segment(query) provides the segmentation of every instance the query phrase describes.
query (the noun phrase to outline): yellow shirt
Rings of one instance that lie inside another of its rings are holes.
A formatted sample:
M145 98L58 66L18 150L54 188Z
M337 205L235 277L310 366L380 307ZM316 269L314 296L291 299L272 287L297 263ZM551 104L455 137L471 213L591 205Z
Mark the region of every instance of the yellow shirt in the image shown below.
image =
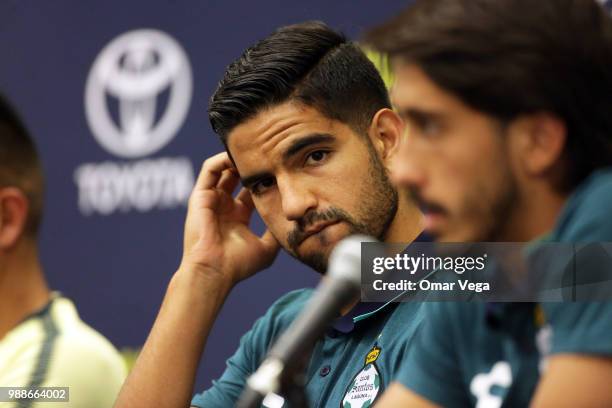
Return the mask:
M80 320L74 305L71 301L63 297L55 296L46 308L25 320L0 340L0 387L69 387L69 402L49 402L37 401L21 406L16 403L0 402L0 408L15 408L23 406L36 408L111 408L126 376L125 363L117 351L107 339Z

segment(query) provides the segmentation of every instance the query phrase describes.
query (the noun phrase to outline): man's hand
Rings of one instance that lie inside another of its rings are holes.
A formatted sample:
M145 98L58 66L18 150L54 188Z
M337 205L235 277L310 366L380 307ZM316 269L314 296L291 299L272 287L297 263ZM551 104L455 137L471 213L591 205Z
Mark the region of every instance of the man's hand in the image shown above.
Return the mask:
M115 404L115 408L137 408L152 407L165 408L186 407L191 399L197 367L206 341L216 317L233 285L266 267L272 262L280 246L269 231L260 238L249 229L248 224L254 208L249 191L243 190L234 198L232 194L239 182L237 173L226 153L221 153L207 160L204 164L189 201L184 237L184 249L181 265L171 280L160 311L150 334Z
M279 244L268 230L260 238L249 229L249 223L254 207L249 191L243 188L235 198L232 195L239 182L238 174L227 153L222 152L205 161L189 201L188 211L185 226L183 258L180 269L195 269L209 276L226 280L233 285L270 265L278 252Z
M612 407L612 390L609 383L612 378L612 358L594 355L566 354L559 354L549 357L545 371L539 382L531 404L533 408L546 407Z

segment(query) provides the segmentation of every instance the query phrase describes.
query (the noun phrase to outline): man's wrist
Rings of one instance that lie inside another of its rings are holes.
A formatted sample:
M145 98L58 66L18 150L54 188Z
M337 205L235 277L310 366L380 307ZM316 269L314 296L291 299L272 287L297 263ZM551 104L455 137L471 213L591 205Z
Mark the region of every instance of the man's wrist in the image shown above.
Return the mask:
M178 290L191 292L198 296L212 296L223 302L235 284L221 272L200 266L186 263L182 263L173 276L169 286L169 290Z

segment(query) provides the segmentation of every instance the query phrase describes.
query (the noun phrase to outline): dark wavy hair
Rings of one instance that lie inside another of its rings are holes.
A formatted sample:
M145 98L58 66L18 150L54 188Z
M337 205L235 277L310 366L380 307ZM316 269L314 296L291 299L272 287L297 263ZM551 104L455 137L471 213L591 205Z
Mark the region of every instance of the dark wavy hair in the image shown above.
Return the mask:
M475 109L507 122L522 114L538 112L550 112L562 119L567 129L567 141L564 153L565 169L560 189L569 191L596 169L612 164L612 20L607 11L593 0L418 0L401 14L368 32L364 39L366 43L394 58L417 64L440 87L450 92Z
M251 118L265 108L291 100L313 107L328 118L341 121L362 134L367 130L375 113L382 108L390 107L389 97L384 83L375 67L358 46L320 22L307 22L280 28L271 35L245 50L239 58L228 66L224 76L210 100L208 112L212 127L226 145L227 137L234 127Z

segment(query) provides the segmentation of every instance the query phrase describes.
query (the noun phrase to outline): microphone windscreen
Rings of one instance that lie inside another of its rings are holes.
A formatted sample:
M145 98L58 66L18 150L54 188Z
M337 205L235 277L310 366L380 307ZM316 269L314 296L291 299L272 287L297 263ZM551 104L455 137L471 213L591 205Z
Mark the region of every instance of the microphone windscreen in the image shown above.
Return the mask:
M328 277L345 280L358 287L361 282L361 242L378 242L375 238L365 235L352 235L338 242L330 255L328 271Z

